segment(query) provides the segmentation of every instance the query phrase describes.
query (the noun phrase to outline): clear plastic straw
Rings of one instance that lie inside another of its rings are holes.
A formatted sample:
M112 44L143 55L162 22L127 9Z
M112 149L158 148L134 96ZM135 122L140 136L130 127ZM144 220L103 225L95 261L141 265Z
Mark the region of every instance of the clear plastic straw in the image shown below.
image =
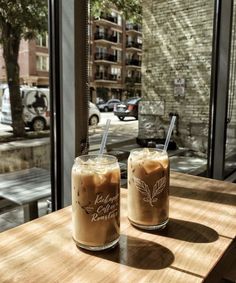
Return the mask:
M103 134L102 141L100 146L99 155L103 155L103 154L105 147L107 139L108 133L109 128L111 120L109 119L107 119L106 124L105 130Z
M167 150L170 140L171 135L173 130L176 118L176 116L172 116L171 122L169 127L167 135L164 146L164 150Z

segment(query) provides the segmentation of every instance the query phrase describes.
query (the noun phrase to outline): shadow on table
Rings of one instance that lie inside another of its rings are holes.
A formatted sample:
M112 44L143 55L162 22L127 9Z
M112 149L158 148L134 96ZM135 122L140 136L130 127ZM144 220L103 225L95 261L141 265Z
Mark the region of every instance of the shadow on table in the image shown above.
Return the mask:
M148 231L146 230L145 232L158 235L164 236L170 238L196 243L208 243L213 242L217 240L219 236L217 232L213 229L201 224L194 222L187 221L176 219L170 218L169 222L166 227L165 229L158 231L157 230L153 231Z
M98 257L128 266L140 269L155 270L166 268L172 264L174 260L174 254L170 250L165 247L154 242L133 237L126 235L121 235L120 238L119 244L114 248L106 251L96 252L83 251L94 256L98 256Z
M236 195L228 193L216 191L213 191L215 187L212 187L212 190L203 190L191 188L186 188L179 186L171 186L170 188L170 192L172 196L190 199L202 200L205 201L212 202L229 205L236 205Z

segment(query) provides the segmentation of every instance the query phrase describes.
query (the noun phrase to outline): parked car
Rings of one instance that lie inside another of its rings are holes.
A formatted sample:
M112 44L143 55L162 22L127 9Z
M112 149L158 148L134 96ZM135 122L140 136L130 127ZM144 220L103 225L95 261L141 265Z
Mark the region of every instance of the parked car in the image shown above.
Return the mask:
M50 111L49 107L50 103L49 88L40 88L20 87L20 93L23 109L23 117L24 123L26 127L30 127L34 131L41 131L46 129L50 127ZM10 98L10 93L8 87L4 89L2 100L2 107L1 124L12 125L12 120Z
M89 102L89 125L93 126L98 124L100 120L100 112L96 105L91 102Z
M135 98L137 97L129 99L124 102L117 105L116 106L114 109L114 115L116 115L120 120L124 120L125 117L136 117L134 118L138 119L138 105L141 98Z
M121 102L120 101L119 99L111 99L109 100L105 103L101 103L97 104L98 107L100 111L106 111L104 112L113 111L115 105Z

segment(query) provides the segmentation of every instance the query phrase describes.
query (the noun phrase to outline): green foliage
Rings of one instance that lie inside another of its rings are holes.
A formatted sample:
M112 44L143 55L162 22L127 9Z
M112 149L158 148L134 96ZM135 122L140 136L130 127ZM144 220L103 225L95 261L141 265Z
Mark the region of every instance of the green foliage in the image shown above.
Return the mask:
M0 2L0 32L7 28L11 31L12 36L16 35L21 38L28 39L32 39L38 34L45 32L48 28L47 20L48 16L47 15L48 13L47 0L5 0ZM4 40L4 39L0 37L0 40Z
M91 10L91 14L96 17L100 15L101 11L105 11L109 12L111 8L111 7L115 7L118 11L122 13L124 17L130 21L130 22L141 23L142 19L142 0L90 0Z

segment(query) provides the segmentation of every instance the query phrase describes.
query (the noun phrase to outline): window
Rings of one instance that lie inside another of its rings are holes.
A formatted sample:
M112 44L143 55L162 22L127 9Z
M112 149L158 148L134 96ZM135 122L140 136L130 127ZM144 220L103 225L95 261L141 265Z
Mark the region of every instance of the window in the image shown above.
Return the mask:
M122 19L121 15L118 15L117 20L118 18L118 23L117 21L118 25L120 25L121 27L122 23Z
M141 44L142 44L142 37L138 36L137 38L137 42Z
M122 58L121 55L121 51L116 49L113 49L112 54L117 57L117 61L119 61L120 62Z
M121 43L122 41L122 37L120 32L117 32L117 43Z
M120 77L121 73L121 69L117 67L111 67L111 74L113 75L117 75L117 77Z
M42 47L48 47L48 34L44 33L46 34L40 35L38 35L36 39L36 45Z
M96 52L100 54L102 53L103 54L107 53L107 48L105 47L96 46Z
M47 29L35 38L34 40L28 41L24 39L28 31L33 30L36 24L34 14L41 13L41 22L46 29L48 21L47 1L25 1L28 8L24 12L24 17L21 13L17 13L20 1L11 1L11 7L6 7L4 11L4 24L11 24L14 31L11 39L20 36L21 40L19 50L12 48L11 43L6 47L16 56L18 56L18 63L21 71L11 79L15 87L19 88L19 95L20 99L17 104L11 105L11 90L7 84L6 73L11 67L15 68L16 64L7 60L6 65L6 70L2 69L3 59L1 51L0 54L0 102L2 109L0 126L1 130L0 135L1 141L9 150L1 151L0 172L0 191L1 195L0 202L0 232L17 226L38 217L49 213L53 207L52 203L54 203L51 192L51 161L50 157L51 149L51 143L50 132L52 128L52 124L50 112L50 98L53 92L49 91L49 72L38 72L35 70L49 71L48 34ZM28 30L22 26L22 17L28 18ZM13 130L11 126L13 119L16 126ZM45 139L42 139L41 131L42 132ZM9 192L11 195L11 200L9 200ZM23 109L23 114L19 109ZM24 205L19 205L19 203L24 203ZM4 127L1 125L4 121ZM12 145L8 142L14 142ZM18 34L21 29L22 33Z
M48 55L36 55L36 67L37 71L49 71L49 60Z

